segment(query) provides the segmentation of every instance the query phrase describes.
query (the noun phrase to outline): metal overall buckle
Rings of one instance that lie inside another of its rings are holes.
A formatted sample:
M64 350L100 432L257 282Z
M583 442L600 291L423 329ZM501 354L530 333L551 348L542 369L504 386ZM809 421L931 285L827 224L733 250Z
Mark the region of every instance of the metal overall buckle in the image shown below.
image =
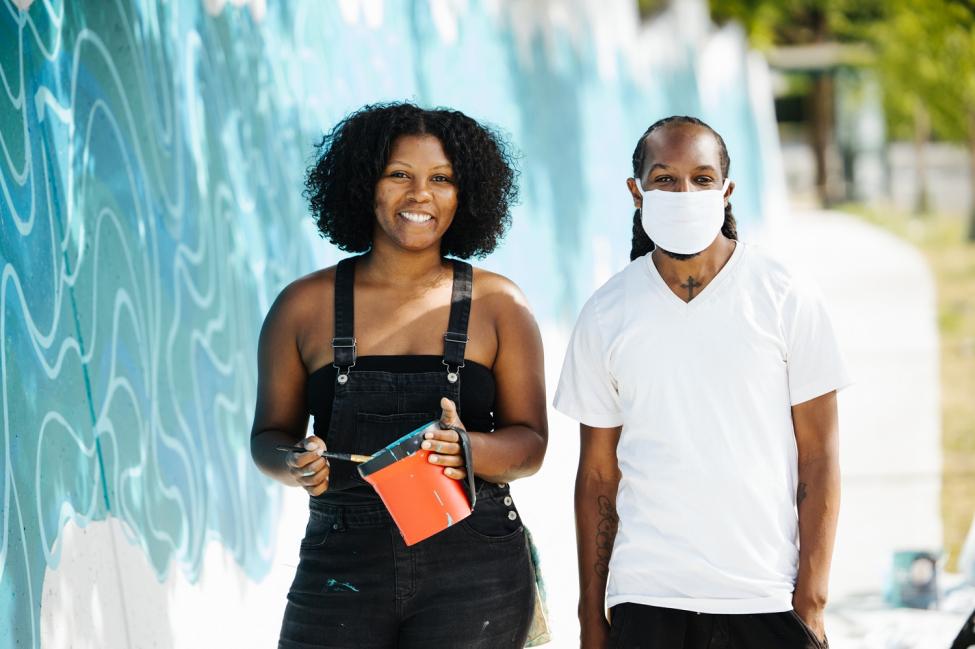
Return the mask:
M332 340L332 348L352 348L353 363L344 368L333 361L333 366L338 369L337 382L341 385L347 384L349 377L349 371L356 364L355 360L356 354L356 339L353 337L334 337Z
M444 358L441 363L447 367L447 379L450 384L456 383L459 377L459 370L465 366L463 359L453 370L450 365ZM444 340L447 342L466 345L470 338L465 334L461 334L448 331L444 335Z

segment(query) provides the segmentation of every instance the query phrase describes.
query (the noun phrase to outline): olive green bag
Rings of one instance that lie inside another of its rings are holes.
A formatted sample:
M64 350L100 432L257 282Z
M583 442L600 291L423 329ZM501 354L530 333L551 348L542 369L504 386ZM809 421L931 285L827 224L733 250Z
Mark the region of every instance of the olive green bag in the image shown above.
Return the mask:
M530 556L535 579L535 591L533 617L525 647L536 647L550 642L552 638L548 620L548 613L545 588L541 572L537 548L527 527L525 531L530 552Z

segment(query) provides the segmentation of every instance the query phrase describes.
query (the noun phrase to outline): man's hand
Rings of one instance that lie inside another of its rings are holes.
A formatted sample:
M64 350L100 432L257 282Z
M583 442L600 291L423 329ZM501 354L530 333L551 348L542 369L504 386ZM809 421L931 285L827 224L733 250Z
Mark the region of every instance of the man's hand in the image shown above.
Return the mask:
M820 642L824 642L826 638L824 616L824 608L816 605L805 605L793 599L793 607L798 615L806 625L815 635Z
M608 649L609 643L610 625L604 618L590 623L583 623L581 628L580 643L580 649Z

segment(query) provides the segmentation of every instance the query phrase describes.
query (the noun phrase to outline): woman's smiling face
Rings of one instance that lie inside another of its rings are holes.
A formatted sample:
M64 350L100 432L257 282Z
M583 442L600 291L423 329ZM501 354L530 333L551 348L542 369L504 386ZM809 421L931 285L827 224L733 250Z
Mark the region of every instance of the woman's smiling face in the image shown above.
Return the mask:
M452 223L458 204L457 186L452 166L438 138L431 135L404 135L394 140L387 163L375 188L374 208L376 223L373 240L374 246L384 240L404 250L420 251L439 245L442 237Z

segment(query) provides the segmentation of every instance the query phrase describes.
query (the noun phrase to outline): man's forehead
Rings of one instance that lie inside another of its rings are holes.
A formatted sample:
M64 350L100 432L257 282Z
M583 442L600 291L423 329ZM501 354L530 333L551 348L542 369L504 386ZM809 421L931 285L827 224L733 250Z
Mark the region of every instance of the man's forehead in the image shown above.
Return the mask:
M717 140L708 129L692 124L667 125L655 131L648 135L645 144L648 162L657 162L665 164L680 162L686 163L686 157L692 157L700 158L700 165L714 165L719 163L720 151Z

